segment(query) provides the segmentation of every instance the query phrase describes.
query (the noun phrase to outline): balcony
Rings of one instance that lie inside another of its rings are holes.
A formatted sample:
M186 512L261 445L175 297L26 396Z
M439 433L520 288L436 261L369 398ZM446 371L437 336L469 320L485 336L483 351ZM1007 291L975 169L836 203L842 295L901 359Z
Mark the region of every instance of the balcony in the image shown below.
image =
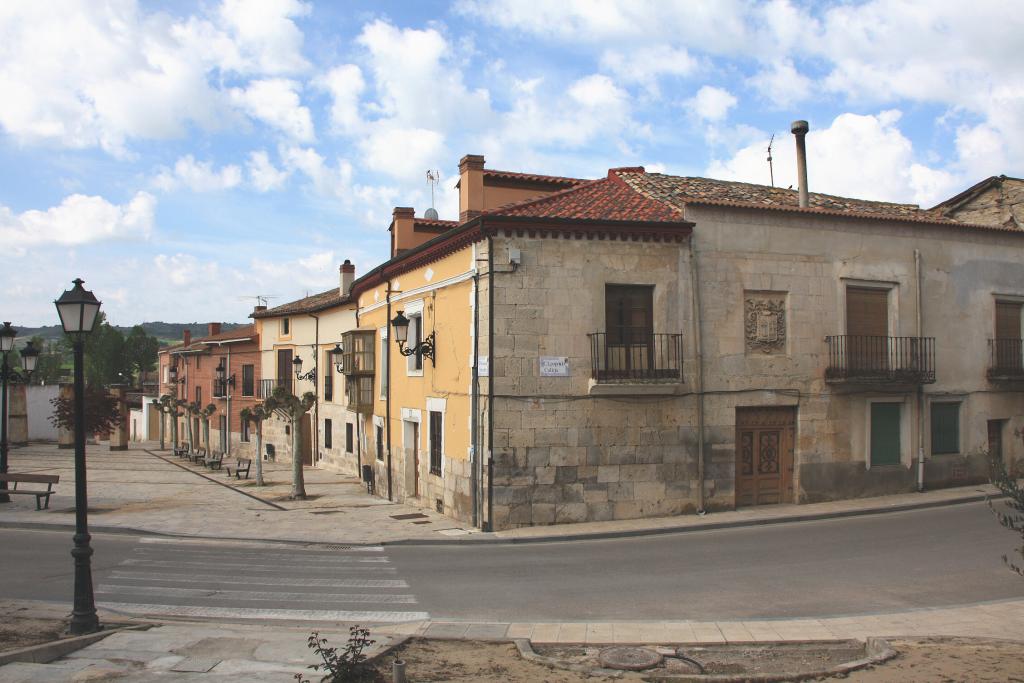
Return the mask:
M374 401L374 378L371 374L370 375L354 376L348 378L345 384L346 400L346 407L350 410L362 414L368 414L372 412Z
M828 348L828 363L825 374L826 381L834 383L905 384L926 384L935 382L935 339L928 337L901 337L881 336L837 335L826 337Z
M616 333L601 332L588 334L591 343L592 378L600 383L679 383L683 381L682 370L683 362L681 334L631 334L625 331Z
M284 387L287 392L292 393L292 378L284 379L260 379L257 398L264 399L269 398L277 387Z
M987 375L990 380L997 381L1024 381L1024 345L1020 338L995 338L989 340L990 360Z

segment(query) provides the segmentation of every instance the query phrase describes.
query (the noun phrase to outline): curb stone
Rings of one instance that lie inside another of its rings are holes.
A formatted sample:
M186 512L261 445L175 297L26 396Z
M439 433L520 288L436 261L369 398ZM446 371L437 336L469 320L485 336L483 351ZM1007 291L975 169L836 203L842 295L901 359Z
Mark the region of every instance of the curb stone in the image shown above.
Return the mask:
M46 664L100 641L113 634L124 631L135 630L145 630L149 628L149 624L141 624L108 629L80 636L59 639L36 645L0 653L0 666L15 662Z
M860 659L842 663L830 668L791 674L756 674L728 675L705 674L659 675L653 671L650 676L650 680L700 683L704 682L723 683L779 683L787 681L802 681L846 674L856 670L884 663L898 654L884 638L868 637L865 642L866 656ZM540 655L533 650L530 639L515 639L514 641L521 656L525 659L542 665L609 678L619 678L625 673L596 667L592 667L562 659ZM796 641L780 641L779 643L792 644ZM772 643L758 643L759 646L770 646ZM810 643L823 641L806 641Z

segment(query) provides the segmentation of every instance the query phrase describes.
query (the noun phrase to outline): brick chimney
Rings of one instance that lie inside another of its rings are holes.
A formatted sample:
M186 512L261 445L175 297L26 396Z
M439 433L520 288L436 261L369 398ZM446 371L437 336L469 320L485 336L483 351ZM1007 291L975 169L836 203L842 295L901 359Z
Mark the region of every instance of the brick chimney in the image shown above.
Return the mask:
M253 312L255 313L259 313L267 310L267 306L265 305L256 305Z
M340 265L340 278L339 295L346 296L350 293L355 277L355 267L348 258Z
M393 220L389 229L391 233L391 256L394 257L416 245L416 241L413 235L414 225L414 209L407 207L395 207L393 211Z
M191 342L191 333L190 329L186 328L183 332L182 339L184 346L189 346Z
M220 322L209 322L208 325L208 336L213 336L221 333L221 329L222 327Z
M465 155L459 162L460 179L459 186L460 216L460 224L482 213L484 206L484 188L483 173L485 165L485 158L481 155Z

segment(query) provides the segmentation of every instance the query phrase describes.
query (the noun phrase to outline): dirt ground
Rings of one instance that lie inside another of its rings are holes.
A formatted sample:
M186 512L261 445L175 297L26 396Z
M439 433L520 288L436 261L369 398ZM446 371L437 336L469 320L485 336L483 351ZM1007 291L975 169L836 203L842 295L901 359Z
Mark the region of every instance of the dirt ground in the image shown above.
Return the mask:
M880 666L822 680L855 683L1024 683L1024 647L1019 642L948 638L906 639L889 641L900 655ZM390 680L390 660L396 656L407 661L407 676L409 680L553 683L572 683L602 679L559 669L553 669L520 659L515 645L460 641L435 641L411 640L399 649L385 656L380 664L380 671ZM643 680L639 674L627 674L624 680Z
M13 614L6 617L0 625L0 653L7 651L39 644L66 637L67 622L60 620L24 617Z

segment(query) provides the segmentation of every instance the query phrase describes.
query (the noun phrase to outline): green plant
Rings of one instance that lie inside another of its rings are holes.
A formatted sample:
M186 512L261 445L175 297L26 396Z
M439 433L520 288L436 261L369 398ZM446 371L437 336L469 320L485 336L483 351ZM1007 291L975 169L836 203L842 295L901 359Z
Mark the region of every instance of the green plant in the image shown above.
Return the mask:
M84 421L86 434L92 434L109 431L115 427L121 418L118 399L110 395L105 388L90 384L86 384L84 394ZM50 418L50 422L56 427L70 431L74 429L75 416L74 405L74 394L51 399L50 403L54 406L54 411Z
M990 469L990 481L1005 496L1004 503L1006 507L1002 510L997 508L992 500L988 499L988 504L1002 526L1020 535L1023 544L1016 549L1016 553L1024 557L1024 492L1021 488L1016 477L1008 471L1001 457L994 455L989 457ZM1024 577L1024 568L1011 562L1007 555L1003 555L1003 559L1010 569L1020 575ZM1009 512L1004 509L1009 508Z
M319 632L315 631L308 638L307 645L322 659L322 663L308 666L312 671L327 673L320 679L321 683L371 683L384 680L380 673L368 663L364 650L377 641L369 638L370 630L356 625L351 627L348 641L344 649L339 652L338 648L330 647L326 638L321 638ZM302 674L296 674L295 679L301 683L309 683Z

